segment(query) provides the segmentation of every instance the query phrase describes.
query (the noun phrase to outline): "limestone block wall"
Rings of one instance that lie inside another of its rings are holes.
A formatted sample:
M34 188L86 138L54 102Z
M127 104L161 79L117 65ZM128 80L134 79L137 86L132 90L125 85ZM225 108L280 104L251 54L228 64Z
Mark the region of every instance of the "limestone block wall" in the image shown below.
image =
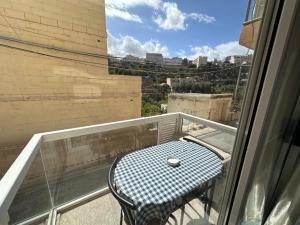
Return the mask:
M105 15L104 0L62 0L58 1L40 0L0 0L0 12L2 16L0 18L0 32L1 36L13 37L25 41L30 41L35 43L46 44L60 48L64 48L70 50L83 51L91 53L106 54L107 43L106 42L106 36Z
M141 105L141 81L140 77L119 76L109 75L107 65L107 51L104 4L104 0L62 0L58 1L40 0L1 0L0 5L0 131L0 178L5 172L30 138L35 133L81 126L126 119L140 117Z
M208 119L219 122L225 122L234 120L236 118L231 110L232 98L232 94L205 94L183 93L185 94L171 93L168 98L168 112L182 112L203 118Z

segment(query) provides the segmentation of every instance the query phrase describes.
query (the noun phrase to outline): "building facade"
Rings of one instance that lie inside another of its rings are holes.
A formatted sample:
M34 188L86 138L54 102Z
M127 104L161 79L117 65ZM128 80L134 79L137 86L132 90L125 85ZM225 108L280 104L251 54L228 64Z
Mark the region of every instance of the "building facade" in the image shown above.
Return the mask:
M178 57L173 57L175 58L164 58L163 61L165 66L181 66L182 64L183 59Z
M187 93L180 94L178 93L171 93L168 98L168 113L175 112L181 112L193 115L199 117L211 120L218 122L229 122L237 120L238 116L238 113L232 112L231 108L232 104L232 94L209 94Z
M152 63L160 65L164 64L163 63L163 57L161 53L146 53L146 60L148 63Z
M197 57L197 58L193 60L193 64L196 65L197 69L198 68L202 65L208 64L207 63L207 59L209 59L205 56L201 56Z
M0 41L1 45L0 50L1 69L0 82L0 128L1 132L0 141L0 178L14 160L30 137L35 133L68 128L126 119L139 117L141 112L141 77L108 75L107 48L107 40L105 20L104 0L94 0L70 1L66 0L54 1L45 0L35 1L3 0L0 3Z
M140 58L135 56L130 55L126 55L122 60L122 61L127 62L131 62L145 64L145 60L144 58Z
M251 64L253 57L253 55L234 55L232 56L228 56L225 58L225 62L227 62L233 64L243 64L241 63Z

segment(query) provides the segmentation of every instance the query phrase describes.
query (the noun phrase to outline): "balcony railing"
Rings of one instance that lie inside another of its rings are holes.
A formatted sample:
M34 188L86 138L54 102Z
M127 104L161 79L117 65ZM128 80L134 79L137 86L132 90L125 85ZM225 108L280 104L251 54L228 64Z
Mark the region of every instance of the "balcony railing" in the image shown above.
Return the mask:
M243 46L244 46L253 50L255 49L259 34L265 3L265 0L248 0L248 3L246 11L245 21L244 21L242 30L240 34L240 38L239 43Z
M189 136L219 150L225 154L230 155L235 137L236 128L182 113L173 113L161 115L82 127L38 134L34 135L9 169L0 182L0 224L28 224L42 220L47 219L49 224L55 224L57 213L81 203L87 199L92 198L107 191L106 180L106 173L113 159L122 152L128 152L178 139Z
M246 12L244 25L245 24L258 20L262 20L261 19L263 15L263 12L265 4L265 0L248 0L248 1Z

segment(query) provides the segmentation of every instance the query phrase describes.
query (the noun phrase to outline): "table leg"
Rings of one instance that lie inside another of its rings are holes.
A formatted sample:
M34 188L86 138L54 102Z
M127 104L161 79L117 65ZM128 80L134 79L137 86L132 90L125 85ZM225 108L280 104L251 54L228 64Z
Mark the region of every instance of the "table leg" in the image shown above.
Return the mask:
M207 218L207 214L206 216L207 210L207 206L208 200L207 202L208 196L208 185L209 187L208 183L208 181L205 185L205 190L203 198L204 196L203 200L204 198L204 217Z
M120 225L122 225L123 221L123 213L121 209L120 218Z
M209 195L208 202L207 213L209 217L210 215L210 213L213 201L213 198L215 186L215 182L216 182L214 178L212 181L211 187L209 191Z

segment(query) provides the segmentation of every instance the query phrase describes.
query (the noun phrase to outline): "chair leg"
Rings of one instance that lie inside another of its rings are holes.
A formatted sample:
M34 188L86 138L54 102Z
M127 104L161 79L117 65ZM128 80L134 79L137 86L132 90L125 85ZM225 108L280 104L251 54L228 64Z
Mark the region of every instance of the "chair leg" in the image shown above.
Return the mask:
M185 206L184 204L181 208L181 214L180 225L183 225L184 216L185 210Z
M177 225L177 221L176 217L172 214L170 214L170 215L166 222L167 223L169 218L173 219L175 223L175 225Z
M123 223L123 215L122 210L121 208L120 219L120 225L124 224Z

